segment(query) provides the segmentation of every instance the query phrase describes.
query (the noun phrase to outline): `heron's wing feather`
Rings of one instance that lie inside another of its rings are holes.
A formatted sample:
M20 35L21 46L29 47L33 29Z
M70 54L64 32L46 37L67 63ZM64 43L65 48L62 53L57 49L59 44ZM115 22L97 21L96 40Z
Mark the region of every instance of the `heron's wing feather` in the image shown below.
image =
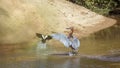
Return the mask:
M79 39L78 39L75 37L74 37L72 42L72 46L74 49L78 49L78 47L80 46L80 42Z
M70 45L69 41L66 35L58 33L50 35L53 37L51 38L53 38L57 40L58 40L64 44L64 46L69 47Z
M36 36L40 38L42 38L42 34L36 33Z
M49 40L52 39L52 36L47 35L49 36L45 39Z

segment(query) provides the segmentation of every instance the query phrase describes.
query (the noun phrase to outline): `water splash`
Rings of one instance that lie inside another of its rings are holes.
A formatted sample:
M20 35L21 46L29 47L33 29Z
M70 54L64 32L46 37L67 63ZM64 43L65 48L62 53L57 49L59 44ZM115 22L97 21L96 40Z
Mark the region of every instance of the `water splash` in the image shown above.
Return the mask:
M46 47L46 43L38 42L37 46L37 50L44 49L48 48Z
M48 51L47 44L40 41L41 42L38 42L36 49L36 55L38 56L43 55L47 55L49 50Z

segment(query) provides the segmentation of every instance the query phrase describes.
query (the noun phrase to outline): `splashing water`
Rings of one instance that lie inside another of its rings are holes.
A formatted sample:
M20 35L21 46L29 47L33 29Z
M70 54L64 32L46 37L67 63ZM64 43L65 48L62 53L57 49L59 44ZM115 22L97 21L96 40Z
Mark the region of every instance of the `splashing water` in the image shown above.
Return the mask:
M44 49L48 48L46 47L46 43L38 42L37 46L37 50Z
M46 52L47 48L46 43L42 43L41 41L39 42L38 43L36 49L36 54L39 58L40 56L41 55L46 55L47 53Z

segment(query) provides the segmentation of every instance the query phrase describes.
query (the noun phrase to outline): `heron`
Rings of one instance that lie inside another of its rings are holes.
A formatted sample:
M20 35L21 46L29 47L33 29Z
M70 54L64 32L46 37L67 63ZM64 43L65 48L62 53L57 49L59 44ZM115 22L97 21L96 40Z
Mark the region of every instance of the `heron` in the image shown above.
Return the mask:
M64 44L65 47L70 48L73 50L70 52L69 53L70 56L75 55L77 54L78 50L78 49L80 46L80 42L78 38L74 36L73 37L74 28L72 27L68 27L70 28L65 28L70 30L70 32L68 36L64 34L61 33L57 33L50 35L53 39L59 40L60 42Z

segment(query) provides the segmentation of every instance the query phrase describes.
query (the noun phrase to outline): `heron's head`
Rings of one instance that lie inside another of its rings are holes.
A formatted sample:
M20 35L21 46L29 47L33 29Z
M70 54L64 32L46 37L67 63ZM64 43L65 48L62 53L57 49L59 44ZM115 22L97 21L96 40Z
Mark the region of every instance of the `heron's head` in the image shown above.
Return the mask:
M67 37L74 37L72 36L74 29L73 27L68 27L70 28L65 28L71 31L68 31L67 35L69 36Z
M70 28L65 28L71 30L73 32L74 31L74 27L68 27Z

